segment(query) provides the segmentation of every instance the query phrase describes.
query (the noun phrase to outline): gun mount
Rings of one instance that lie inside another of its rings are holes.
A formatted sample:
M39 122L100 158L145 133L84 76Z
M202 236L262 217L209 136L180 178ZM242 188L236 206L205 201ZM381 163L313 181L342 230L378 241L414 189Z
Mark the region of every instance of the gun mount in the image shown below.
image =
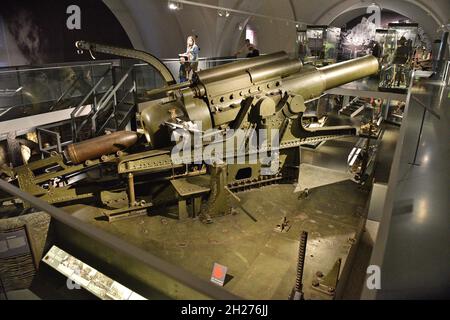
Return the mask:
M161 123L170 122L174 114L181 120L201 122L203 130L216 129L236 129L248 126L269 126L281 128L279 124L283 123L286 136L282 139L287 143L301 144L302 138L331 136L353 134L353 128L345 126L322 128L313 130L304 128L301 120L305 107L305 103L319 97L325 90L374 74L378 65L376 58L368 56L321 68L303 67L300 61L290 59L282 52L272 54L230 64L198 72L194 77L194 81L148 92L149 96L164 91L168 93L169 98L156 102L152 101L142 105L142 125L149 143L156 147L166 146L169 142L171 137L163 132L166 128Z
M42 198L51 203L60 204L89 199L99 199L106 208L103 212L109 220L145 213L148 207L178 201L180 218L199 215L209 223L212 217L229 213L231 209L230 203L239 199L231 192L283 181L297 180L299 164L298 147L302 145L356 134L356 129L350 126L338 126L318 128L306 128L302 120L306 102L316 99L326 90L373 74L378 71L378 61L374 56L368 56L320 68L305 67L297 60L289 59L286 53L278 52L197 72L190 82L172 85L148 92L149 101L139 104L142 129L146 142L132 132L119 132L68 146L63 155L54 153L48 158L15 168L10 176L22 189ZM174 147L186 144L196 134L203 135L201 142L183 149L183 162L174 161ZM256 136L257 130L265 131L266 136ZM81 43L77 43L78 48L93 48ZM259 155L255 162L249 160L254 153ZM210 152L198 152L208 148ZM252 141L257 141L254 149Z

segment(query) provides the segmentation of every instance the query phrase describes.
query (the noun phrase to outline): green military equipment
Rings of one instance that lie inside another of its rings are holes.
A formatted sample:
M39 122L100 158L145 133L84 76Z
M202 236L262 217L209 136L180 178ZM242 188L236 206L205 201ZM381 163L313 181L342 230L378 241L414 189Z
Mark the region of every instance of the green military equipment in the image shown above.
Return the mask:
M99 200L109 221L142 213L150 207L178 203L180 218L198 215L209 223L215 216L230 213L231 201L236 201L230 193L264 185L297 179L299 164L299 146L356 134L356 129L350 126L339 126L316 128L305 127L302 120L306 103L321 96L325 90L374 74L378 71L378 61L374 56L368 56L320 68L305 67L298 60L290 59L284 51L196 72L191 82L172 85L166 69L161 67L169 86L148 92L148 101L139 104L141 124L146 140L132 139L115 154L100 154L102 150L117 150L116 146L98 148L93 141L92 148L100 152L89 152L89 141L83 142L85 163L78 164L72 163L67 151L74 147L68 146L64 154L52 154L50 158L31 163L14 169L15 176L21 188L54 204L60 204L92 198ZM204 139L183 151L183 163L177 163L173 157L174 147L191 137L195 141L195 134L200 134ZM79 43L79 47L93 49L88 44ZM266 136L257 136L258 130L264 130ZM151 56L150 63L156 58ZM189 212L189 205L194 208Z

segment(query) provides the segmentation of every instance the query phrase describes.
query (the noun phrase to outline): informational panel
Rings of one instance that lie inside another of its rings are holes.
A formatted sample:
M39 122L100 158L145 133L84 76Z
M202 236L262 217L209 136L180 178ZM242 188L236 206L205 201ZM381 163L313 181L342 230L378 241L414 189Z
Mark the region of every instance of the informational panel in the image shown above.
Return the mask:
M53 246L44 257L42 260L44 262L68 278L67 283L68 289L74 290L83 288L103 300L146 300L145 298L103 274L94 268L69 254L56 246Z

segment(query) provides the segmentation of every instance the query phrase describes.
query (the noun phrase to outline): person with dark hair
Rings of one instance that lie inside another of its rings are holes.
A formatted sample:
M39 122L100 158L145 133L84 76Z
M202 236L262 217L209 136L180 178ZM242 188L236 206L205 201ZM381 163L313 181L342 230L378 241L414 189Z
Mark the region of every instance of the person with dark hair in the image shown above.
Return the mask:
M381 58L382 48L378 41L371 40L369 46L372 52L373 53L371 54L377 58Z
M249 51L246 57L248 58L255 57L256 57L260 55L259 51L256 47L252 45L252 46L249 47Z
M237 51L236 51L234 55L237 56L241 54L242 53L246 53L246 56L247 58L259 56L259 51L254 44L253 45L249 39L246 39L243 47Z
M179 79L180 83L185 82L187 81L188 71L187 61L187 57L183 56L180 56L180 62L179 75Z

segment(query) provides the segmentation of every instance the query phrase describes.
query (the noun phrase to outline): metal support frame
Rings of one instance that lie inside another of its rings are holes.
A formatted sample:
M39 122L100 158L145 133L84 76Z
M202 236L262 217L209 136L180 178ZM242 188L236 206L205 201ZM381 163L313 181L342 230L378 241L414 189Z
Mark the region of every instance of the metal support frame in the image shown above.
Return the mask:
M417 157L420 146L420 142L422 135L423 127L427 110L428 109L424 108L419 131L417 142L414 155L413 161L408 164L410 164L414 166L420 166L420 163L417 163Z
M57 151L59 153L63 152L62 151L61 137L59 133L55 132L42 128L37 127L36 130L38 137L38 143L40 152L43 153L49 154L53 151ZM42 144L42 135L43 133L47 134L51 136L54 136L56 140L56 145L54 146L44 147Z
M408 164L410 164L414 166L420 166L420 163L417 163L417 158L420 146L420 143L422 135L423 127L427 111L438 119L440 119L440 115L421 101L414 96L412 94L410 97L416 102L423 108L423 112L422 116L421 121L418 137L415 150L413 161ZM411 90L414 77L414 72L411 78L410 89L408 90ZM412 103L410 98L408 103Z

